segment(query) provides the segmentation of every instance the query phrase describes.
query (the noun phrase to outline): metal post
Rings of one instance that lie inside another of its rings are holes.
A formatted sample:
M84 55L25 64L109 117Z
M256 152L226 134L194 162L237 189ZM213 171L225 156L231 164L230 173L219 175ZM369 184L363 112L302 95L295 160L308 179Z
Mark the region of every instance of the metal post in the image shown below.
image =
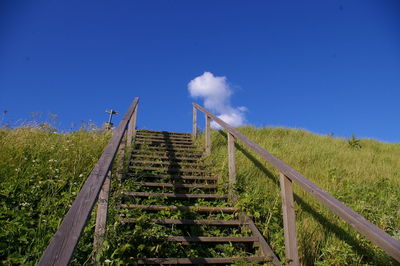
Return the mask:
M104 112L109 113L109 118L107 124L106 122L106 127L107 129L111 129L113 125L112 120L112 116L117 114L119 113L114 110L112 108L111 110L107 110Z

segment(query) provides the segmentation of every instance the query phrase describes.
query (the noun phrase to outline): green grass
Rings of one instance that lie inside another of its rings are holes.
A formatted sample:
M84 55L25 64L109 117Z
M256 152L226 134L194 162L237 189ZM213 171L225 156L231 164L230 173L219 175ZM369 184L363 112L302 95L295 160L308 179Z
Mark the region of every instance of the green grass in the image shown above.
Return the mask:
M252 140L305 176L310 180L398 240L400 236L400 145L384 143L368 139L355 140L358 145L354 145L355 138L349 140L313 134L304 130L277 128L263 128L243 127L238 130ZM299 186L295 185L296 223L300 258L303 265L398 265L398 263L379 248L375 246L306 193ZM284 245L278 173L274 168L239 142L236 148L237 189L241 195L238 204L253 215L260 229L274 250L280 257L284 257ZM226 135L223 131L212 131L212 153L207 160L214 162L216 174L223 178L223 182L227 182L228 167ZM199 145L203 145L203 136L198 139Z
M46 128L23 127L16 129L0 129L0 265L35 264L47 245L87 176L97 160L110 137L108 133L83 130L66 134L55 134ZM249 126L238 129L245 135L266 149L335 197L396 238L400 239L400 145L383 143L372 140L353 138L349 140L316 135L303 130L276 128L255 129ZM397 265L395 261L316 201L295 184L296 217L299 248L302 264L307 265ZM258 226L276 253L283 258L284 251L279 184L276 170L238 142L236 154L237 188L240 194L238 205L253 215ZM206 160L214 166L214 173L222 177L221 183L227 183L227 150L226 137L223 132L212 131L212 154ZM93 224L91 220L77 248L73 264L89 263L92 243ZM155 226L154 231L138 230L132 232L140 238L151 238L155 235L168 233ZM119 246L110 248L115 253L107 255L118 257L133 247ZM134 247L141 252L161 252L156 245ZM119 230L112 228L115 221L111 218L117 211L110 208L110 232ZM203 138L199 138L198 144L203 146Z
M0 129L0 246L0 265L34 265L40 257L86 178L97 161L110 137L110 134L99 131L82 130L66 134L57 134L45 127L22 127L15 129ZM87 237L80 243L77 254L83 259L90 250L91 237ZM89 225L88 232L92 229Z

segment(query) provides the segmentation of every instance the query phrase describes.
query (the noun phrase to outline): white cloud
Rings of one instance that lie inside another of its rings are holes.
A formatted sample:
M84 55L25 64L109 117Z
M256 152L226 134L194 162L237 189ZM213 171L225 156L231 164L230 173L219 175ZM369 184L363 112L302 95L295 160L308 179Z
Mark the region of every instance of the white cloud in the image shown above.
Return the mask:
M218 117L230 125L235 127L244 125L245 121L245 117L244 112L247 111L247 107L242 106L235 108L230 105L230 99L232 92L227 82L226 77L219 77L215 76L210 72L204 72L204 74L195 78L189 82L188 87L191 97L196 98L203 98L205 108L213 112L217 112L219 114ZM214 122L212 122L211 127L219 129L220 127Z

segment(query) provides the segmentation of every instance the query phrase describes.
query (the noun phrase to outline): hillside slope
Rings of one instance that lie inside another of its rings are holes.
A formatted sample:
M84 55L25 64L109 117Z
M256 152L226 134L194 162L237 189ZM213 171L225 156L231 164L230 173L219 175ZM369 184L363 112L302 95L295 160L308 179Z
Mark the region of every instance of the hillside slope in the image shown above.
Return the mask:
M385 231L396 238L400 239L400 208L398 203L400 199L400 144L389 144L367 139L363 139L356 143L343 139L318 135L302 130L278 128L267 128L257 129L250 127L242 127L239 131L305 176L310 180ZM341 220L295 185L295 194L299 251L303 264L310 265L397 265L396 262ZM236 162L238 186L241 198L237 205L250 209L268 241L280 256L284 255L283 235L281 213L281 204L278 175L275 169L239 143L236 153ZM226 134L220 131L212 131L212 153L208 159L216 165L217 175L227 177L228 168ZM203 145L203 137L198 139L199 145Z
M67 134L56 134L43 128L31 127L23 127L16 129L0 129L0 222L1 226L0 235L0 265L34 265L43 252L86 178L101 154L111 135L107 132L95 132L87 130L82 130ZM91 251L91 245L85 245L92 242L90 234L86 234L87 241L81 241L77 256L82 252L86 253L81 257L86 258Z
M34 264L39 258L86 177L99 157L111 134L100 132L92 132L83 130L68 134L55 134L32 128L20 128L13 130L0 129L0 223L3 227L0 231L0 264ZM245 135L262 146L347 205L396 238L400 239L400 145L383 143L364 139L359 142L361 148L356 145L350 145L347 140L317 135L301 130L274 128L255 129L249 126L238 129ZM397 265L395 261L352 229L295 185L297 226L301 262L306 265ZM282 257L284 253L281 207L277 175L274 169L253 153L239 144L236 153L238 181L238 189L241 195L238 205L250 210L263 233L277 254ZM215 166L216 174L223 177L221 183L227 182L227 152L226 137L223 132L212 131L212 153L207 159ZM76 261L85 262L91 251L91 232L93 226L89 225L77 250ZM202 145L203 138L199 137L198 144Z

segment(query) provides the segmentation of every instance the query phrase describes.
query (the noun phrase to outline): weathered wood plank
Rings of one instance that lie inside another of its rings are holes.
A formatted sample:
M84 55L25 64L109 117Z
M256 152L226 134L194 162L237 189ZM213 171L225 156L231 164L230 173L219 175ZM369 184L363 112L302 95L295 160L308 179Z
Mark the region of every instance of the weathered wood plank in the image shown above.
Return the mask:
M50 243L40 258L38 265L67 265L71 258L87 220L96 201L98 195L113 161L123 136L123 134L127 127L128 122L138 102L138 98L135 98L106 148L87 179L78 195L75 199Z
M142 141L137 140L135 144L140 145L141 145L153 148L155 147L160 148L168 148L172 149L176 148L192 150L192 149L197 150L198 150L198 147L192 144L180 144L164 142L165 143L158 142L160 143L154 143L150 142Z
M167 131L151 130L142 129L137 132L139 132L145 134L152 134L169 135L173 135L186 136L190 137L192 135L189 133L179 132Z
M262 257L257 257L253 256L251 257L239 257L217 258L149 258L135 259L137 264L164 265L189 264L231 264L240 261L256 263L268 262L270 258Z
M209 173L209 171L208 170L194 169L189 169L173 168L157 167L141 166L137 166L133 165L135 166L129 166L130 169L134 169L146 171L160 171L168 173L184 173L182 172L188 173L186 172L195 173Z
M147 150L136 149L132 150L132 153L138 155L154 155L169 156L172 160L173 158L186 157L199 158L203 156L204 155L200 152L189 152L189 153L185 151L167 150Z
M223 226L240 226L250 224L247 222L242 222L238 220L200 220L180 219L150 219L149 221L152 223L167 225L202 225ZM124 223L136 223L137 221L136 219L132 218L123 218L119 220Z
M132 154L132 157L139 158L148 158L164 160L168 160L167 162L187 161L198 161L199 159L200 158L192 157L177 157L175 156L171 158L169 156L161 155L149 155L143 154L145 155L137 154Z
M98 197L98 201L96 217L96 221L95 228L93 245L94 249L94 259L101 250L102 244L103 243L106 231L106 226L108 210L109 193L110 189L111 177L112 173L109 171L105 180L102 187Z
M136 164L155 165L165 165L177 167L198 167L203 166L198 163L179 162L173 160L169 161L165 161L155 160L151 161L143 160L132 160L130 163L134 165Z
M214 212L233 213L239 211L239 208L233 207L220 207L198 206L170 206L148 205L126 204L121 204L121 208L126 208L147 210L152 211L173 210L189 211L196 212Z
M192 236L193 237L185 236L171 236L167 237L168 241L179 242L187 243L192 242L215 243L228 242L247 243L254 242L258 242L258 238L253 236L249 237L212 237Z
M150 182L133 182L134 185L138 185L142 186L153 187L173 188L192 188L211 189L215 189L218 187L214 184L215 185L201 184L192 184L172 183L168 183Z
M138 142L141 142L155 144L166 144L164 143L173 144L179 144L192 145L193 143L191 139L186 140L176 139L167 139L167 140L164 138L147 138L140 136L136 135L136 138Z
M207 115L205 115L205 155L209 155L211 151L211 140L210 123L210 117Z
M297 243L296 231L295 214L295 208L294 204L293 195L292 181L284 175L285 174L280 173L280 183L282 203L283 220L284 228L285 248L285 252L288 265L299 266L298 250Z
M227 195L213 194L199 194L179 193L166 193L146 192L123 192L122 194L126 196L141 197L164 197L174 199L200 199L198 198L207 199L227 199Z
M145 174L141 173L137 174L133 173L128 173L127 176L139 176L145 178L156 178L167 179L165 178L176 180L186 180L201 181L199 180L208 181L217 181L218 179L217 177L207 176L184 175L179 175L159 174Z
M128 126L127 133L127 145L129 148L132 144L132 141L134 136L136 133L136 127L137 113L138 107L137 104L132 115L131 116Z
M235 149L234 136L228 132L228 160L229 180L229 194L231 199L234 199L236 183L236 176L235 157Z
M290 179L301 187L317 200L345 221L360 233L369 239L373 243L381 248L398 261L400 261L400 242L367 220L362 216L339 201L326 192L289 166L274 156L257 144L249 139L232 127L214 115L195 103L192 106L209 115L212 119L251 149Z
M197 136L197 110L194 106L193 109L193 115L192 130L192 136L193 140L195 140Z
M241 221L246 224L248 228L252 231L253 235L259 239L259 247L261 251L262 255L267 256L271 258L271 262L275 265L281 265L279 258L276 255L268 244L264 238L264 237L258 229L251 218L247 215L243 213L240 216Z

